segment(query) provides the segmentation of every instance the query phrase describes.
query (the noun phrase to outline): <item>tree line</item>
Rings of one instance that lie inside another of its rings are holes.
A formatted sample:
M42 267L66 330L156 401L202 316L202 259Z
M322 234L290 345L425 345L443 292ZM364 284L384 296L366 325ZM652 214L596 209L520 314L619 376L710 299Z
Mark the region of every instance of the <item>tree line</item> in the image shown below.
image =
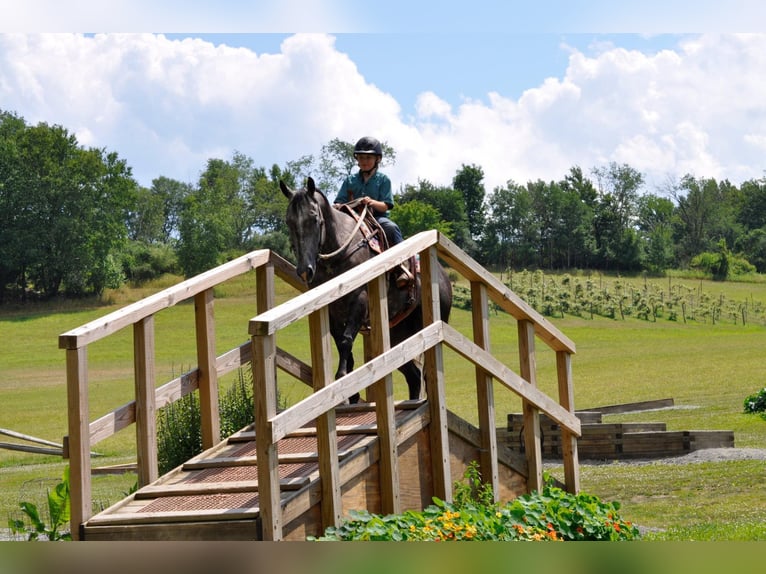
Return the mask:
M291 259L284 217L287 202L278 189L280 178L295 187L311 175L332 200L343 178L354 170L353 143L335 139L324 145L317 156L309 155L267 169L239 151L227 159L209 158L196 182L182 182L159 174L147 188L136 183L128 163L112 150L82 147L66 128L42 122L32 126L13 112L0 111L0 300L92 295L128 282L138 283L169 273L193 276L252 249L269 248ZM426 229L438 229L485 266L496 269L590 270L660 274L669 269L698 268L718 279L766 271L766 177L739 184L688 175L647 191L643 175L631 166L614 162L586 171L575 165L560 180L516 182L511 179L487 193L481 166L461 164L449 186L437 186L425 179L399 185L391 215L407 237ZM385 143L382 170L396 161L396 151Z

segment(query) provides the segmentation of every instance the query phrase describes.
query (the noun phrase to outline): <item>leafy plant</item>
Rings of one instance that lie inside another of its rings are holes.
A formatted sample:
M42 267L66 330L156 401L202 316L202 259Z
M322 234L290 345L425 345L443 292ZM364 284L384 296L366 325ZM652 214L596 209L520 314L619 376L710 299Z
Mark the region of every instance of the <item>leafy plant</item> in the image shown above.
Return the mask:
M58 541L71 540L71 533L60 530L69 523L71 505L70 497L69 466L64 469L62 480L53 490L48 492L47 498L48 514L50 518L50 525L46 523L36 504L26 501L20 503L21 510L31 523L29 528L22 519L9 519L9 527L14 534L27 533L29 541L39 540L41 536L50 541Z
M766 387L753 394L748 396L744 401L744 411L747 413L766 413Z
M348 519L338 527L329 527L321 537L309 537L309 540L334 541L525 541L632 540L640 538L639 530L629 522L622 520L618 514L620 505L616 502L606 503L594 496L582 493L574 496L548 483L542 491L523 495L505 504L495 503L491 486L482 484L475 462L469 465L464 476L464 482L456 482L454 486L454 501L450 503L436 498L433 503L422 511L407 511L399 515L377 515L364 511L351 511Z
M160 474L164 474L196 455L202 452L201 417L199 398L196 393L191 393L159 410L158 419L158 467ZM252 371L240 369L237 380L223 393L219 396L219 408L221 437L226 438L254 421Z

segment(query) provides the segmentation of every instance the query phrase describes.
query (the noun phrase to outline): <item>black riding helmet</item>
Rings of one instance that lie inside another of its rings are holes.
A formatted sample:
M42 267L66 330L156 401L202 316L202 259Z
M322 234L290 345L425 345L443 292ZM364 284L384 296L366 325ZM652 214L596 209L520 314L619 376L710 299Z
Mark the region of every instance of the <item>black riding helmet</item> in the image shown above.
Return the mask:
M354 148L354 157L358 154L373 154L382 158L383 153L381 143L376 138L365 136L358 140Z

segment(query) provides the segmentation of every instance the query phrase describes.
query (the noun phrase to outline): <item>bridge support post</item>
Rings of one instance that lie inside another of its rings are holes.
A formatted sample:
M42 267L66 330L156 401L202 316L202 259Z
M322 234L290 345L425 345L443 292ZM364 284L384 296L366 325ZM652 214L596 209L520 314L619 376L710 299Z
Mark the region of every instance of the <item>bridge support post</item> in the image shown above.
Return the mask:
M542 489L543 485L542 468L542 454L539 410L525 400L523 401L523 411L525 450L527 459L528 469L527 488L529 492ZM520 373L523 379L533 386L536 386L536 365L534 324L528 320L519 320L517 326L518 332L520 363Z
M495 411L493 387L493 379L486 371L477 366L475 370L480 438L481 445L479 450L481 475L484 483L491 485L496 502L499 500L500 489L499 480L497 444L497 435L495 425ZM483 349L490 353L489 317L487 289L485 285L479 282L471 282L472 311L473 331L474 342Z

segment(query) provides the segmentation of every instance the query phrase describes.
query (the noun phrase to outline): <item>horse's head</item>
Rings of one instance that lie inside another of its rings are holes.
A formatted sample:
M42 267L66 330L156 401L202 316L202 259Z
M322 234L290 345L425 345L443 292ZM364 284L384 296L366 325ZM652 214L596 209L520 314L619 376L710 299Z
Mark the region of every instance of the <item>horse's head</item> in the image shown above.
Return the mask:
M296 273L308 284L312 284L317 268L317 262L325 231L322 210L322 206L326 199L316 187L313 179L308 177L306 189L293 190L287 184L280 180L280 188L283 194L288 198L289 202L286 214L286 221L289 231L291 244L296 258Z

